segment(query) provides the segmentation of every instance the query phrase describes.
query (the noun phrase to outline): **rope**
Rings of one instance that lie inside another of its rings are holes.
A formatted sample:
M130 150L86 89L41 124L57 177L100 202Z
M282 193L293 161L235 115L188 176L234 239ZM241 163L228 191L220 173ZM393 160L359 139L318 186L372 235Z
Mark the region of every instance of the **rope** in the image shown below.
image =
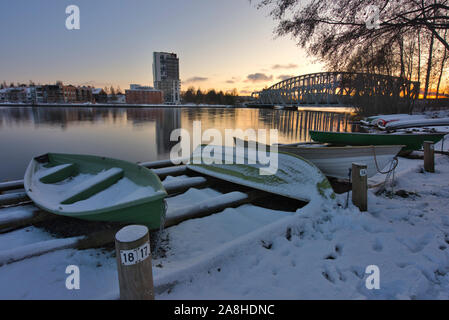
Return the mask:
M388 173L387 174L384 184L386 187L388 184L389 179L391 182L390 181L391 190L391 194L395 193L394 192L394 186L395 174L395 170L394 170L397 165L397 161L396 160L396 165L393 169L394 162L392 161L390 164L390 169Z
M393 169L393 172L396 168L398 164L398 159L396 155L393 159L392 158L391 164L394 164L394 167L390 166L390 168L388 171L384 172L381 171L381 169L379 169L379 165L378 165L376 153L375 148L375 146L372 146L374 157L376 168L379 173L384 174L389 174Z
M396 169L399 161L396 155L390 162L390 166L388 170L384 172L379 169L375 148L376 147L372 146L373 150L374 158L377 171L382 174L386 174L386 177L384 182L384 186L388 186L388 181L391 180L391 194L395 193L394 192L395 168Z
M349 201L349 197L350 191L348 191L347 194L345 209L349 208L348 207ZM348 177L349 177L349 181L351 181L352 168L349 168L349 172Z

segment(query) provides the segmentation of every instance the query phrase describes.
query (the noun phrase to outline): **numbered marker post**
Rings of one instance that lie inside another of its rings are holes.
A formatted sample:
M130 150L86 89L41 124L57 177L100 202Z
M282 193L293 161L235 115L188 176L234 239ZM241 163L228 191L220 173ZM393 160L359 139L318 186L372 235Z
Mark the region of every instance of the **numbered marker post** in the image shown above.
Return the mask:
M433 173L434 171L435 173L434 160L434 143L430 141L424 141L423 145L424 147L424 167L425 171Z
M367 211L367 193L368 189L367 178L367 165L363 164L352 163L352 198L353 204L357 206L361 211Z
M152 263L148 228L144 226L133 225L125 227L118 232L115 237L116 251L120 292L120 299L125 300L154 300L154 288L152 272Z

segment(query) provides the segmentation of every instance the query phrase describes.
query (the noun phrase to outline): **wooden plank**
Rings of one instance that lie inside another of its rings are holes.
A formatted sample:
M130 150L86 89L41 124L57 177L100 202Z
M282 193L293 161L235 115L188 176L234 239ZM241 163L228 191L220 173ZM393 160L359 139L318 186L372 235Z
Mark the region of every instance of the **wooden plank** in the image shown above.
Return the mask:
M20 261L27 259L45 254L51 252L64 249L72 248L76 247L77 241L83 237L74 237L74 238L50 240L31 244L17 248L14 248L7 250L0 251L0 266Z
M20 193L16 193L4 194L0 195L0 207L3 206L11 205L16 204L30 200L26 193L24 192L18 192Z
M24 184L23 180L16 180L18 181L13 181L0 183L0 192L12 190L18 189L22 189L24 188Z
M168 160L162 160L150 162L146 162L138 163L140 165L150 169L155 169L162 168L166 167L177 166L177 164L174 164L171 159L166 159ZM179 163L183 163L187 160L185 159L178 159Z
M190 177L188 178L164 182L162 183L165 189L169 195L177 194L185 191L193 187L198 187L203 186L208 183L207 179L204 177Z
M11 217L0 219L0 231L8 229L15 229L35 224L40 222L58 218L58 216L37 209L30 213L30 215L12 215Z
M239 192L233 192L214 197L198 203L179 209L172 213L172 217L168 217L165 222L165 229L187 220L205 217L224 210L227 208L234 207L250 202L256 198L258 194L262 196L261 192L255 191L250 194Z
M184 166L178 166L168 167L157 169L153 169L152 171L156 174L158 175L161 180L168 176L178 176L186 173L187 171L187 166L183 165Z

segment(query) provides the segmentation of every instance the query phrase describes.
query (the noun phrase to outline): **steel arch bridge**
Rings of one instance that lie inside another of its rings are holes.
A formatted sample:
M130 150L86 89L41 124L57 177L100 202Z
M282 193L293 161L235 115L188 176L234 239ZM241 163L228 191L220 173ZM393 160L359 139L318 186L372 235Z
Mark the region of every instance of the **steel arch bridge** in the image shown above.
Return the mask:
M361 73L339 72L323 72L318 73L303 75L287 79L275 84L268 88L261 91L252 93L253 100L251 104L258 105L273 105L290 106L313 105L333 105L348 106L353 105L357 97L388 97L396 99L408 99L413 100L419 97L419 82L411 81L398 77L377 74Z

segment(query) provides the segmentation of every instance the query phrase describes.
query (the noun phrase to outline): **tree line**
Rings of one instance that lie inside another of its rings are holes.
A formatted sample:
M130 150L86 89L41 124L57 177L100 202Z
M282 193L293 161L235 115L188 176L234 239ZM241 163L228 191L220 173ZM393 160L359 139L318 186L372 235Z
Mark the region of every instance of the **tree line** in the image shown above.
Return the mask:
M181 98L184 103L206 104L210 104L233 105L237 103L238 93L236 89L231 90L226 92L220 91L217 92L215 89L210 89L206 91L202 91L200 88L196 89L193 87L189 87L187 90L181 93Z

